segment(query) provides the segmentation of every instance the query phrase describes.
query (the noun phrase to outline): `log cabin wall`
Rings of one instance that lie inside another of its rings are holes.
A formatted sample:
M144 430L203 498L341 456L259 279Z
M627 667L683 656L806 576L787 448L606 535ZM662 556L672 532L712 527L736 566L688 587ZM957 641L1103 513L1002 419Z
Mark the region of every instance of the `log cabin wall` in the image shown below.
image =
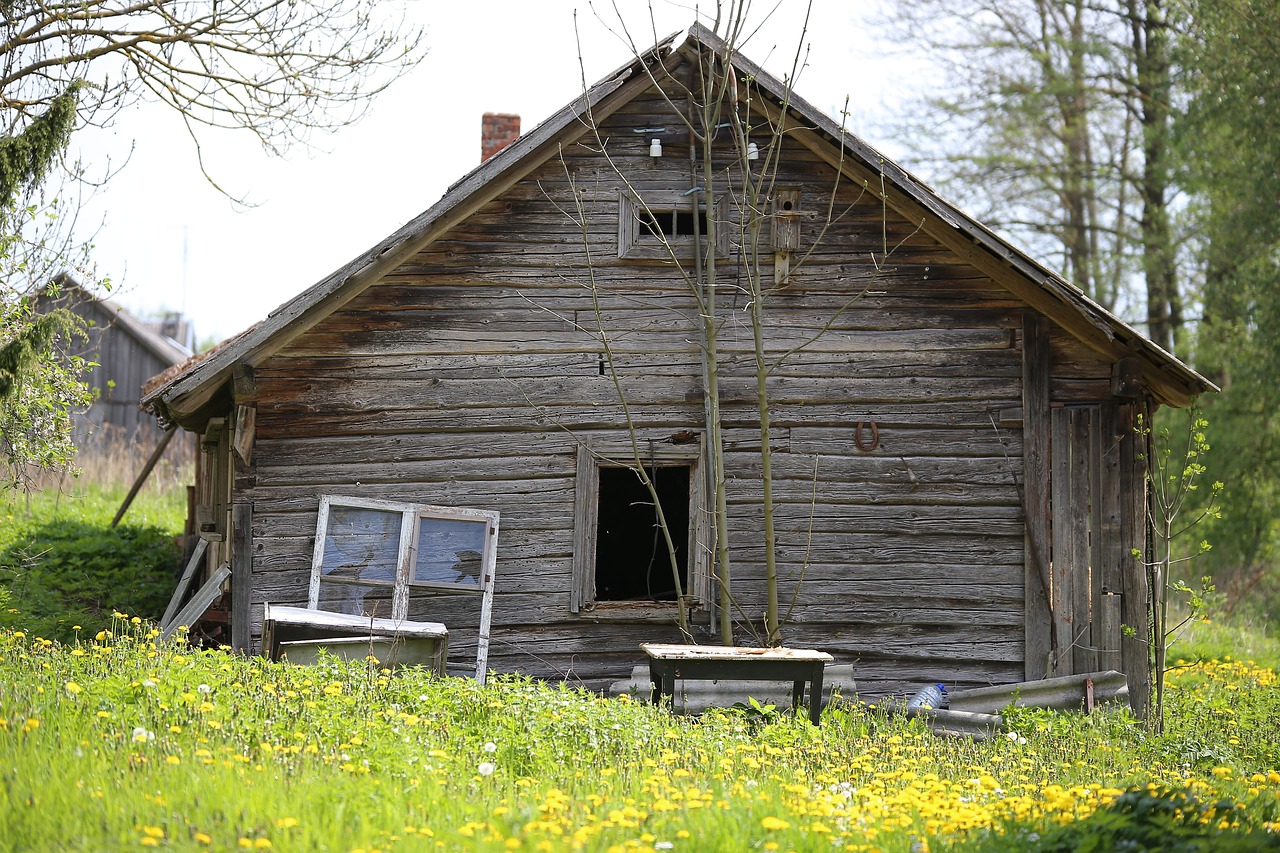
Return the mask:
M234 504L252 506L253 635L259 635L262 602L305 606L320 495L331 494L500 510L501 516L490 667L599 686L629 674L643 641L679 641L670 606L615 603L571 612L578 447L624 444L623 414L596 332L601 318L643 447L666 447L677 432L703 432L702 372L695 303L669 263L618 258L620 170L640 194L655 198L679 197L690 185L688 147L670 139L661 158L648 157L649 140L634 128L678 125L664 101L652 95L635 99L602 127L613 166L587 140L551 160L256 368L254 462L237 476ZM770 375L780 596L787 644L822 649L854 664L860 692L868 698L938 680L959 686L1018 681L1024 676L1024 544L1022 427L1004 415L1023 404L1022 304L879 203L874 193L844 181L807 148L787 143L777 184L800 191L800 252L815 251L766 305L770 359L795 350ZM764 607L761 488L751 330L732 246L719 278L721 381L735 594L743 613L758 624ZM451 657L466 656L471 641L462 630L450 643ZM818 241L832 191L838 219ZM587 239L571 215L576 191L585 214ZM444 599L433 619L450 623L453 605Z

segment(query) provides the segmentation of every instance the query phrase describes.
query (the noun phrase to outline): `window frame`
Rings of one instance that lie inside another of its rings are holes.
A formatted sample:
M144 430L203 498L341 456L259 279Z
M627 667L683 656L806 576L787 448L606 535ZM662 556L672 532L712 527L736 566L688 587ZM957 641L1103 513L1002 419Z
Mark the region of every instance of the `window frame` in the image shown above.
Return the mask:
M500 513L496 511L462 507L453 507L327 494L320 497L307 603L307 609L319 610L320 587L322 583L392 589L392 620L407 621L409 588L434 589L451 593L478 594L483 596L478 640L476 677L483 685L487 663ZM323 580L325 548L331 511L335 508L365 509L400 514L400 539L393 582ZM418 555L418 541L422 519L484 523L485 530L478 585L411 579Z
M626 189L619 191L617 254L619 259L668 261L690 259L694 257L695 244L693 235L671 235L657 240L641 220L641 213L647 212L656 219L664 213L690 212L690 196L672 191L645 193L642 199ZM716 258L723 259L728 257L730 245L726 198L722 196L714 201L708 209L704 201L700 203L699 212L705 211L708 219L714 218L717 224ZM701 234L698 239L699 251L706 248L706 234Z
M621 618L635 618L643 614L675 615L677 603L660 603L620 600L598 601L595 597L595 575L601 467L634 468L633 450L629 440L621 439L604 443L582 440L578 447L575 489L575 515L572 582L570 608L571 613L596 617L616 614ZM706 444L700 433L696 444L675 445L666 443L649 446L648 440L642 441L643 455L659 467L689 466L689 522L685 603L691 608L705 608L709 614L715 603L711 594L713 545L710 526L710 508L708 501Z

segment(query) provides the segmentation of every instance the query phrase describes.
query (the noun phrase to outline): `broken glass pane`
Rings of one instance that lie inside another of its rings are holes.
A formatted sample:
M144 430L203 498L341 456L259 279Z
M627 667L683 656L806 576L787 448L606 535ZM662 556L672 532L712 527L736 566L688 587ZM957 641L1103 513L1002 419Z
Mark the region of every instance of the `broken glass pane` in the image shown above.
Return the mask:
M417 560L411 580L415 582L481 587L481 566L488 526L486 522L422 517L420 521Z
M402 512L352 507L330 506L325 536L325 546L322 567L322 576L325 580L380 582L391 584L395 582L400 548Z
M385 586L370 586L346 583L320 583L318 609L333 612L367 617L392 618L392 603L393 589Z

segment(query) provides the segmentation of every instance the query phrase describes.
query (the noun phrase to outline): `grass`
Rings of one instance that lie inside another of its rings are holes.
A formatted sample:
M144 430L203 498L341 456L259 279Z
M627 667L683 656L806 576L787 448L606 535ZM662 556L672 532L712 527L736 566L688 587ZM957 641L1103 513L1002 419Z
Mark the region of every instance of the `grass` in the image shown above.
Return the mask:
M1171 677L1167 730L1153 736L1120 709L1085 715L1024 710L1007 713L1008 733L984 743L935 737L918 723L849 701L827 708L821 728L787 715L727 710L687 719L638 703L507 676L489 684L331 661L298 668L218 651L156 645L153 626L119 605L120 568L155 550L140 533L114 549L101 547L121 490L85 490L1 506L0 555L22 551L51 529L72 532L35 563L81 564L83 575L109 579L92 609L106 624L40 622L40 611L5 608L0 644L0 850L116 850L155 846L179 850L493 851L520 850L882 850L889 851L1262 850L1280 846L1280 743L1273 732L1280 715L1280 643L1259 631L1198 622L1173 654L1189 661ZM141 496L124 528L156 531L164 541L181 527L184 495L163 490ZM11 594L53 582L53 572Z
M1132 825L1135 802L1149 816L1164 796L1215 805L1190 823L1196 839L1213 832L1256 849L1280 839L1280 747L1274 736L1280 696L1275 668L1236 660L1203 662L1175 675L1168 733L1152 737L1120 711L1083 715L1025 711L1011 715L1011 733L984 743L937 738L916 723L849 702L827 710L820 728L794 717L720 712L687 719L641 704L505 676L486 687L411 670L394 674L358 663L297 667L219 652L157 646L146 622L117 617L115 629L67 648L13 631L0 636L0 664L6 673L0 713L0 850L99 849L162 846L184 850L276 849L281 850L864 850L1031 849L1065 823L1079 831L1107 817Z
M158 619L175 587L181 555L174 537L183 530L186 508L185 489L177 486L182 476L166 460L139 494L117 528L109 525L120 507L132 474L142 466L138 451L114 446L111 451L85 461L85 469L99 479L67 478L31 495L19 492L0 493L0 627L24 628L46 638L69 642L82 630L92 634L109 626L112 612L118 610Z

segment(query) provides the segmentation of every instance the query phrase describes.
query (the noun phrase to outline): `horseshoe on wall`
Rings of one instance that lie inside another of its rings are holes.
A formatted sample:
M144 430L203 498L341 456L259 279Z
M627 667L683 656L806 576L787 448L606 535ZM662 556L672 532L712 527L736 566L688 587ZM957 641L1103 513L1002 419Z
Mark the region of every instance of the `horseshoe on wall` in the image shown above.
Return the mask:
M878 427L875 421L870 421L869 424L871 432L871 437L870 442L864 442L863 437L864 422L858 422L854 435L854 441L859 450L866 452L874 451L878 448L880 443Z

